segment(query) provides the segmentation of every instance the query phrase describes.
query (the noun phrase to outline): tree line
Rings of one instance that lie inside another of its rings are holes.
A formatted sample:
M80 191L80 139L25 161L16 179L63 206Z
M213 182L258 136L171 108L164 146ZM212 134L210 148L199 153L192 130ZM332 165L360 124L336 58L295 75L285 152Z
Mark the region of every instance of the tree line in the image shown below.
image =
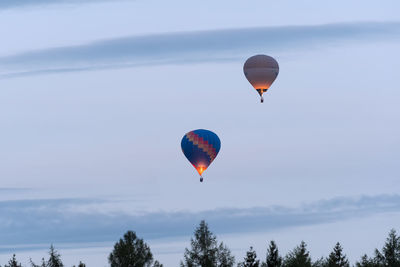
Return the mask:
M195 230L194 235L190 241L190 247L184 250L183 258L180 262L180 267L293 267L350 267L350 263L339 242L334 246L328 257L322 257L313 262L306 243L303 241L297 246L285 255L281 255L275 242L271 240L268 245L266 255L262 258L258 258L255 250L251 246L241 260L236 263L235 258L228 247L222 242L218 242L216 235L211 232L207 223L203 220ZM108 257L109 267L164 267L161 263L154 259L149 246L132 231L128 231L124 235L115 245ZM352 266L359 267L400 267L400 237L393 228L389 233L385 243L381 250L375 249L373 257L365 254ZM61 256L51 244L49 252L49 257L46 261L43 257L39 265L30 260L31 267L65 267L61 260ZM21 263L18 262L15 254L4 267L22 267ZM79 262L79 264L72 267L87 267L83 262Z

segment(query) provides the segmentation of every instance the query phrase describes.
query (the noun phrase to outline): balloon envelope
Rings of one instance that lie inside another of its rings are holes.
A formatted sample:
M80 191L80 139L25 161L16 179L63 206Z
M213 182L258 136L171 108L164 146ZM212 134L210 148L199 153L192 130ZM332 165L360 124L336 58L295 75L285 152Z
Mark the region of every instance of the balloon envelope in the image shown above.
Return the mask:
M210 131L202 129L198 129L189 132L184 135L181 142L181 147L184 154L189 161L195 168L200 175L204 172L216 157L220 149L221 144L220 140L216 134Z
M271 85L275 80L278 75L279 71L279 66L276 60L270 56L264 55L256 55L247 59L244 65L243 70L245 75L247 79L251 84L258 92L260 96L269 89Z

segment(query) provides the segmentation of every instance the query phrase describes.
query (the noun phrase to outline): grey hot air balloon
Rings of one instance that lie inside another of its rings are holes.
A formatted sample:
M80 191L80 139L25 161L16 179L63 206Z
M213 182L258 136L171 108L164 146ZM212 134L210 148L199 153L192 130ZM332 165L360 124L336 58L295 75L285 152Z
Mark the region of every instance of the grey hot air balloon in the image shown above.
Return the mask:
M264 55L256 55L247 59L244 65L243 70L246 77L252 86L256 89L259 94L261 98L261 104L264 100L263 97L263 93L267 91L278 75L279 71L279 66L276 60L270 56Z

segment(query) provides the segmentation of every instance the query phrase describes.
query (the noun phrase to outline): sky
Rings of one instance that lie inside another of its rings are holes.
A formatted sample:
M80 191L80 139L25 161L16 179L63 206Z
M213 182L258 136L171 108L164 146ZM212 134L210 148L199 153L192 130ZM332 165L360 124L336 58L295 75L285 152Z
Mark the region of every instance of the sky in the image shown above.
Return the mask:
M44 258L51 243L58 249L66 266L84 262L89 266L107 266L107 257L116 241L128 230L133 230L150 245L155 258L166 266L177 266L196 226L204 218L218 238L229 246L239 262L251 245L255 248L259 257L264 258L268 241L274 239L284 254L305 240L314 260L327 255L338 240L353 264L364 253L372 255L374 248L381 248L390 229L400 230L400 189L398 163L400 156L400 94L396 85L400 63L400 4L397 0L380 2L369 0L323 2L314 0L294 1L176 1L38 0L4 1L0 2L0 118L0 175L2 183L0 187L0 264L5 264L14 252L23 264ZM186 132L200 128L212 130L221 138L221 151L204 175L205 181L200 185L197 173L181 152L180 141ZM257 93L244 78L242 66L245 60L254 54L267 54L277 59L281 71L261 105Z

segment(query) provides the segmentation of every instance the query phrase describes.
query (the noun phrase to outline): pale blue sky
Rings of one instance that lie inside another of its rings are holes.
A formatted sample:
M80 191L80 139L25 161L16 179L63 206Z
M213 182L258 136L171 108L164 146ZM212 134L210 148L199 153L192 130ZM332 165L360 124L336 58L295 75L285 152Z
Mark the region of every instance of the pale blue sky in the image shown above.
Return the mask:
M264 243L274 237L283 251L288 251L303 239L309 243L314 259L327 254L336 241L342 241L352 261L380 246L389 230L400 223L398 162L400 157L399 94L397 83L400 58L400 3L396 1L337 1L329 3L320 1L252 2L212 1L61 1L57 4L44 1L3 1L0 5L0 120L2 127L0 143L1 210L0 231L0 264L4 264L15 250L23 262L28 262L29 256L39 260L51 242L60 248L68 266L83 260L90 266L104 266L112 244L128 229L135 230L153 246L155 256L167 266L177 266L195 225L203 218L209 221L212 230L232 247L238 260L252 244L261 257L265 252ZM205 182L200 184L196 173L181 153L180 140L186 132L199 128L210 129L219 135L222 145L218 158L204 174ZM258 53L274 56L280 64L280 73L262 105L241 71L245 58ZM246 222L256 218L260 223L253 225Z

